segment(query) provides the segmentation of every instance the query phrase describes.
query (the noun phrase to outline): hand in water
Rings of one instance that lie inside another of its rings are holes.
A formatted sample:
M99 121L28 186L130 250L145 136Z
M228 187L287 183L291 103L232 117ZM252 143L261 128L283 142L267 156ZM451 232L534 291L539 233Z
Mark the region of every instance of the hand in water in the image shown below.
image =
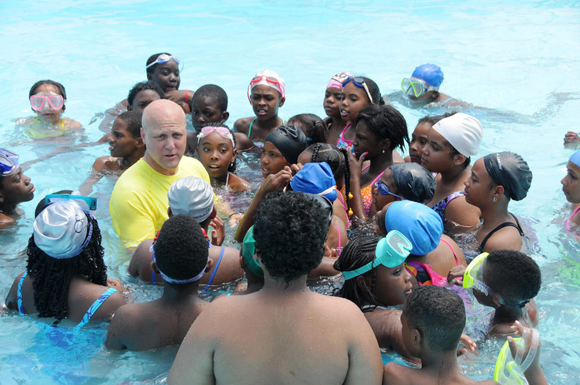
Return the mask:
M460 342L461 342L466 346L457 350L457 356L461 356L469 350L475 353L475 349L477 346L473 339L465 334L462 334L460 338Z
M235 228L238 226L239 222L243 216L243 214L239 213L234 213L236 214L232 214L229 218L229 224L230 228Z
M212 245L217 246L221 246L224 240L225 236L225 226L224 221L220 218L216 216L216 217L211 220L210 226L214 228L211 233L211 241Z
M108 286L116 289L120 292L123 292L124 290L124 286L119 280L111 278L107 278L107 284Z

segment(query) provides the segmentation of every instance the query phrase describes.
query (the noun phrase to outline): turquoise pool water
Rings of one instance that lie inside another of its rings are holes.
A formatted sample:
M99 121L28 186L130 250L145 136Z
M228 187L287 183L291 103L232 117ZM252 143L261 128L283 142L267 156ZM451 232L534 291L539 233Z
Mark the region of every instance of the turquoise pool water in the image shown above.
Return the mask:
M246 98L247 81L260 69L271 68L286 78L288 100L280 112L284 119L301 112L313 112L323 117L322 100L326 83L333 74L345 70L374 78L384 94L398 91L401 77L410 75L415 66L427 62L439 63L446 75L441 91L490 110L469 111L481 119L485 133L480 155L501 150L517 151L527 160L535 175L531 191L524 201L511 204L511 211L529 220L538 240L533 256L543 269L543 288L537 299L541 315L542 363L551 384L580 384L580 311L580 248L576 239L562 231L564 198L559 183L571 152L562 148L563 134L570 129L577 131L580 102L576 93L579 80L580 5L575 1L452 1L418 1L402 3L391 1L231 1L226 2L88 1L1 2L0 32L4 56L0 68L0 94L4 103L0 112L0 146L9 146L28 161L56 147L49 143L31 143L14 128L14 119L29 115L28 90L35 81L47 77L64 83L68 96L66 115L84 124L89 141L102 136L94 117L125 97L132 84L145 79L144 62L151 53L168 51L184 59L181 88L195 89L210 82L222 86L228 92L231 121L253 114ZM52 330L33 318L4 313L0 315L0 382L5 383L105 383L163 381L177 349L140 353L110 353L100 346L106 332L103 326L93 326L81 336ZM28 172L37 188L36 199L59 189L77 187L85 179L95 157L107 154L106 144L64 154L33 166ZM123 279L139 301L155 298L159 291L128 280L125 274L127 257L119 246L108 215L108 198L115 181L104 177L92 194L100 198L98 215L111 276ZM22 205L27 215L18 225L0 234L0 295L5 296L15 276L25 269L25 259L21 254L31 233L35 201ZM466 372L475 379L490 378L499 343L485 342L481 357L460 360ZM416 110L397 104L412 130L420 117L440 110Z

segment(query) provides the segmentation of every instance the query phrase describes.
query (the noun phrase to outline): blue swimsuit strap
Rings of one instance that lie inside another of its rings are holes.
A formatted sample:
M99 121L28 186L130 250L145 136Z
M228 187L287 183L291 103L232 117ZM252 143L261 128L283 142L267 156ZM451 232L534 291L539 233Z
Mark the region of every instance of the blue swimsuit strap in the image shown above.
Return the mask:
M20 315L24 315L23 303L22 298L22 288L25 277L27 276L28 272L25 272L22 276L18 284L17 295L17 300L18 308Z
M452 100L454 100L457 98L451 97L448 99L447 99L441 103L440 102L439 107L443 106L443 105Z
M217 271L221 262L222 258L224 254L225 248L226 247L222 246L221 249L220 255L216 264L216 265L213 270L209 280L205 287L201 292L202 293L206 292L209 287L210 286Z
M250 140L251 138L251 133L253 125L257 118L257 117L253 119L249 127L248 131L248 135L247 135Z
M108 288L89 308L81 321L74 329L76 331L80 330L83 326L89 322L92 317L103 303L113 294L118 291L113 288Z

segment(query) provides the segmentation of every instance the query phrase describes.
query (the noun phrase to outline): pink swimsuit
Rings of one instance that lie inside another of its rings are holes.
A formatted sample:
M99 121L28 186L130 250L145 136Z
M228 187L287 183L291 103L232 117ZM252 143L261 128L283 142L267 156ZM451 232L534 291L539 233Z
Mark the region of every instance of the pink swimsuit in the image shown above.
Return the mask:
M565 221L565 227L566 231L572 234L577 238L580 239L580 236L574 232L570 230L570 222L576 214L580 211L580 207L576 208L578 209L575 209L571 216Z

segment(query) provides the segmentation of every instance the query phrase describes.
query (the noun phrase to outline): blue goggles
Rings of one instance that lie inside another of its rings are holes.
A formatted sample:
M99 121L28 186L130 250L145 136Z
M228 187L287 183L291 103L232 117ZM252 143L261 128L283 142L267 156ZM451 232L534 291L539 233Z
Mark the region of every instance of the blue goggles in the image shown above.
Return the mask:
M357 77L349 76L342 84L343 87L352 80L353 84L357 87L359 88L363 88L365 90L371 104L375 104L375 103L367 85L365 81L362 77Z
M389 195L402 199L402 200L406 200L405 198L399 195L392 193L386 184L380 180L378 180L374 185L378 190L379 194L384 196Z
M58 194L50 194L45 197L45 206L55 202L62 200L75 200L83 210L88 211L88 210L93 211L97 210L97 198L93 197L88 197L80 195Z
M19 162L19 155L15 153L4 148L0 148L0 176L6 176L14 174L18 170Z

